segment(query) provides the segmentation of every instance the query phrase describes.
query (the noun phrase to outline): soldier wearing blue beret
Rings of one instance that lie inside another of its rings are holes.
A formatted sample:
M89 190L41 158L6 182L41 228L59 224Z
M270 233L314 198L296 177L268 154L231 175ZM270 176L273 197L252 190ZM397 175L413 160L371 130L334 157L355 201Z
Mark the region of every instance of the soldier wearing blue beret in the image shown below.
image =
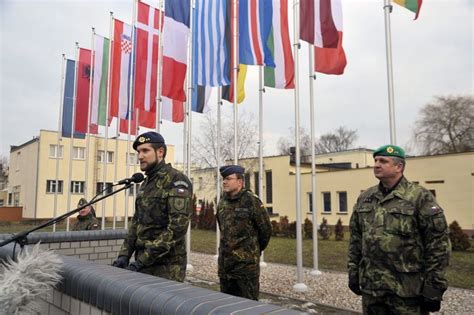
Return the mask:
M442 209L431 192L419 185L408 181L403 175L406 163L404 150L399 146L385 145L374 151L374 175L380 181L378 185L365 190L359 197L353 211L350 222L351 237L350 238L348 263L349 275L349 287L356 295L362 295L363 314L426 314L440 310L442 295L449 285L444 274L449 261L450 245L446 220Z
M165 162L167 149L164 138L158 132L147 132L138 136L132 146L137 151L141 170L145 172L146 177L138 191L135 204L135 212L126 238L120 250L118 259L114 261L113 266L182 282L184 281L187 261L185 240L192 208L192 186L188 177ZM135 261L129 264L130 257L134 255Z
M220 231L220 239L218 263L218 273L220 280L220 287L222 292L251 299L258 300L259 290L259 261L261 253L269 243L272 229L268 213L259 198L248 189L244 187L244 168L238 165L227 165L220 168L220 172L223 178L223 192L217 208L217 219Z

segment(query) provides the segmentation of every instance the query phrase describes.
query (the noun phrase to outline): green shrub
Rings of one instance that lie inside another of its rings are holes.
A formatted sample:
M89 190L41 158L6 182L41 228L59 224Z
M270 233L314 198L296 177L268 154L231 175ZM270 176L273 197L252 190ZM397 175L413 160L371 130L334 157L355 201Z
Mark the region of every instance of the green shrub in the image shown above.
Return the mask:
M323 240L329 240L331 233L328 226L326 218L323 218L322 222L319 228L319 234Z
M460 226L457 222L458 221L453 221L449 226L449 237L451 241L453 251L466 251L471 245L469 241L469 238L467 234L463 232Z
M342 241L344 238L344 233L343 228L342 221L340 218L337 222L337 223L334 228L335 234L335 240L338 241Z

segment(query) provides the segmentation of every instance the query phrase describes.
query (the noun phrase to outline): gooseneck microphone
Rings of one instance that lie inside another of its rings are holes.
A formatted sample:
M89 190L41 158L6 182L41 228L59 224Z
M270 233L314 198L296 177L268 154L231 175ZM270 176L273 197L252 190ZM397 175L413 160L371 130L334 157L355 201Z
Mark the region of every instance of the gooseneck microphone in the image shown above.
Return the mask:
M129 178L123 179L117 182L118 185L125 184L135 183L139 183L143 181L144 179L144 175L141 173L135 173Z

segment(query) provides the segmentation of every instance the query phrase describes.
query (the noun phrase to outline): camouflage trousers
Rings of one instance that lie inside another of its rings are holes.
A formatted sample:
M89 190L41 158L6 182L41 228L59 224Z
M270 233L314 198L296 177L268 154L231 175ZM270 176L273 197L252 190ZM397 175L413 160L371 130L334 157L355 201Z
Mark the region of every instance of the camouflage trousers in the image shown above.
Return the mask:
M388 295L380 297L374 297L363 293L362 298L363 314L368 315L428 315L429 313L421 308L420 301L418 298L402 298L395 295Z
M220 288L221 292L229 294L236 296L247 298L247 299L258 300L259 292L259 277L248 279L238 279L220 278Z
M155 265L148 267L144 268L139 272L163 278L180 282L184 282L186 271L186 262L183 264L175 264Z

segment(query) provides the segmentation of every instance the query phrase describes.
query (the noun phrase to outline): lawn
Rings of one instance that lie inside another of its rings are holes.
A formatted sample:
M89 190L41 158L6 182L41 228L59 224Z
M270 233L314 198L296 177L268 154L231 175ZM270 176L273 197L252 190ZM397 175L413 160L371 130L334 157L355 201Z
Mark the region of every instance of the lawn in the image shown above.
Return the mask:
M474 290L474 241L471 240L471 247L468 251L462 252L453 252L451 258L450 265L447 271L447 277L451 286L470 289ZM319 240L318 244L319 252L319 269L346 272L348 241ZM273 237L265 253L265 261L286 264L296 265L296 240L292 239L277 237ZM192 230L191 245L193 251L209 254L215 254L216 248L216 237L215 232L202 230ZM303 240L303 265L310 268L313 266L312 251L312 240ZM12 224L0 225L0 234L5 233L14 233L33 228L36 225ZM57 231L65 231L65 223L57 225ZM52 231L52 227L48 227L38 232ZM117 228L123 228L123 222L117 222ZM111 228L112 224L108 222L105 227Z

